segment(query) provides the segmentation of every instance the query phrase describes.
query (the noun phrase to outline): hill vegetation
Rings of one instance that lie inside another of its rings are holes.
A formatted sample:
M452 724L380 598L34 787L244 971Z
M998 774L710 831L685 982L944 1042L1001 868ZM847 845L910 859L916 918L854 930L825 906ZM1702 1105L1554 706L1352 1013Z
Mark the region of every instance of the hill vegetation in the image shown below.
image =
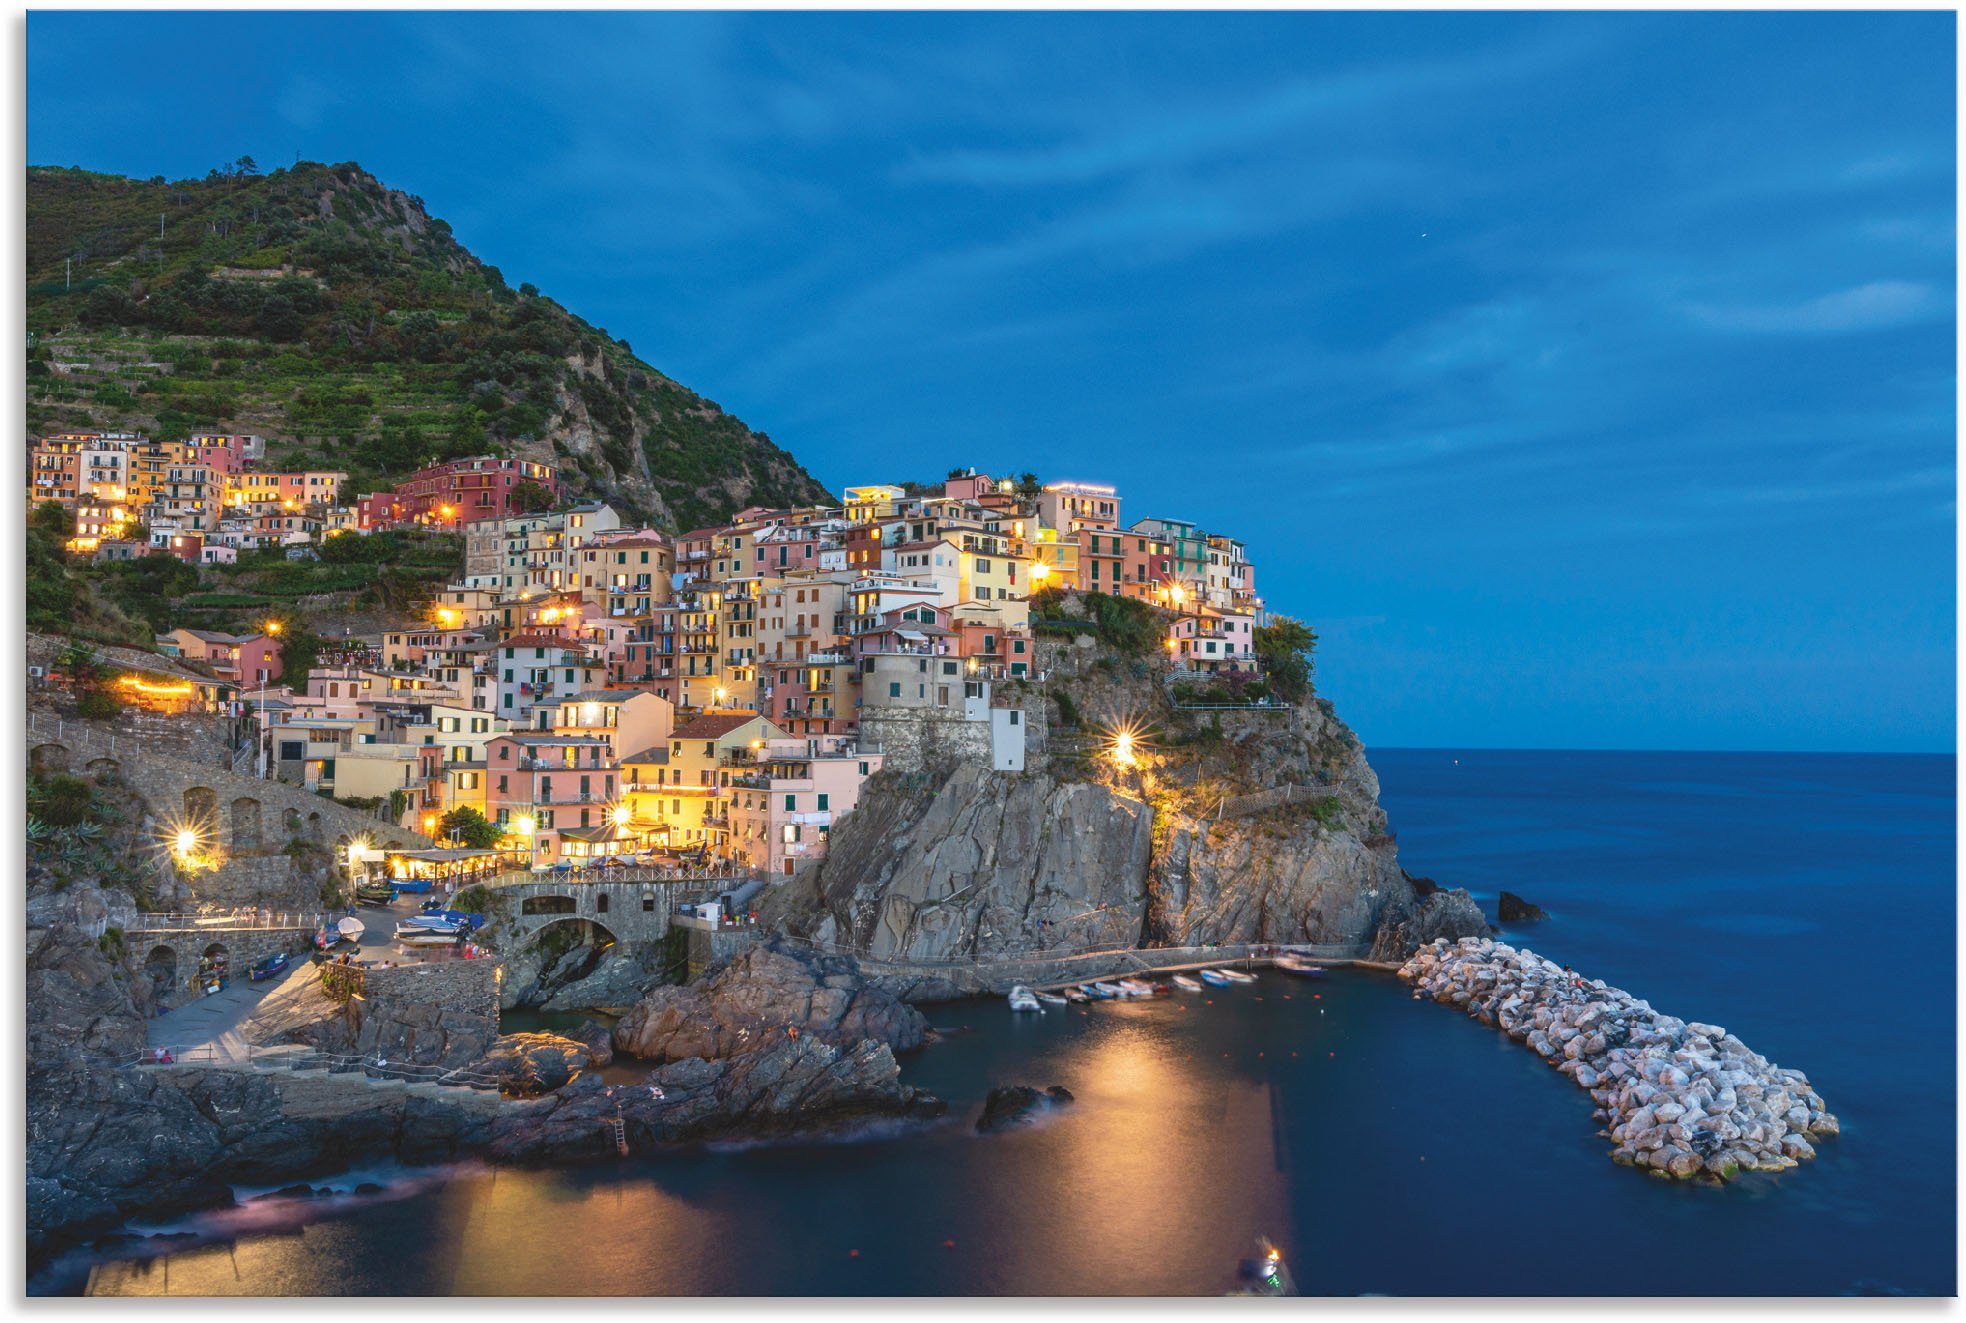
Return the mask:
M260 432L273 441L269 465L349 469L359 492L435 460L491 451L558 464L574 496L607 498L637 518L676 529L720 520L742 507L825 501L826 492L777 444L636 357L629 346L472 255L417 197L385 187L357 165L304 163L262 175L245 159L198 180L134 179L60 167L27 170L28 431L125 427L172 439L195 431Z

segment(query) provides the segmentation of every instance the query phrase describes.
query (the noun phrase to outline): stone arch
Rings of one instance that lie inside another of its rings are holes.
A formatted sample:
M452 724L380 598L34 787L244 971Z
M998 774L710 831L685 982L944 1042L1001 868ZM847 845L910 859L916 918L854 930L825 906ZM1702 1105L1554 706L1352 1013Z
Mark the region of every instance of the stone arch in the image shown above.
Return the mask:
M161 1003L176 990L178 978L178 960L175 948L167 944L160 943L151 949L145 959L145 970L151 981L154 996Z
M186 789L182 796L182 811L187 824L197 829L216 822L218 800L215 792L208 787L195 786Z
M95 780L120 775L120 761L109 757L97 757L88 761L85 767L86 774Z
M289 806L283 810L282 818L283 828L290 837L297 838L301 835L303 828L303 820L297 810Z
M30 752L30 769L36 772L65 772L69 765L70 753L66 746L52 742L46 742L33 747Z
M259 850L263 845L261 804L258 799L247 796L240 796L232 801L230 808L230 834L232 848L236 850Z
M595 892L595 908L597 913L606 914L609 909L609 895L605 890Z
M616 933L605 925L590 918L569 915L556 918L540 927L535 935L535 940L543 943L548 941L548 933L571 931L577 934L583 944L597 947L604 950L618 943L619 939Z
M306 830L308 838L317 842L321 841L324 836L324 829L321 816L318 812L311 812L307 815L306 824Z
M575 899L568 895L542 895L525 897L521 903L521 916L554 915L570 915L575 913L577 908Z

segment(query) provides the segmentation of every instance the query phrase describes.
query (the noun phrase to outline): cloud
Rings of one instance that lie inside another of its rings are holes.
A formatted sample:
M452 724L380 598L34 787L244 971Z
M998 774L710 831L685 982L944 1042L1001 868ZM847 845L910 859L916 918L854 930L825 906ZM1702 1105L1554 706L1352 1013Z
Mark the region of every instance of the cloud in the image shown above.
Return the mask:
M1322 124L1355 128L1359 111L1390 111L1435 105L1443 95L1539 77L1582 56L1594 40L1585 28L1573 23L1547 29L1515 47L1469 54L1450 62L1407 62L1345 71L1322 77L1287 80L1239 98L1170 105L1111 117L1127 126L1118 130L1085 132L1040 147L965 149L916 156L896 169L897 179L1002 187L1050 187L1088 184L1149 169L1186 165Z
M1948 302L1936 286L1925 282L1887 279L1873 281L1798 302L1783 304L1686 304L1685 311L1692 319L1713 329L1724 331L1804 335L1870 332L1943 319L1951 314Z

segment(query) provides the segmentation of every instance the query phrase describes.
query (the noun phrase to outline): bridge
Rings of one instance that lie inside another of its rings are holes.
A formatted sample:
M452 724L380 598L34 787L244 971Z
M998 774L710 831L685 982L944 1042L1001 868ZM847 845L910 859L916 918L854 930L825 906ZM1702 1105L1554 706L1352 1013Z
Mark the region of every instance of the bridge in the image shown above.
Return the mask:
M617 941L654 942L668 935L671 917L681 905L711 900L732 893L755 879L748 871L677 873L667 869L591 869L567 875L543 875L526 872L505 873L479 884L502 902L499 923L515 934L532 935L557 923L586 921L601 928Z

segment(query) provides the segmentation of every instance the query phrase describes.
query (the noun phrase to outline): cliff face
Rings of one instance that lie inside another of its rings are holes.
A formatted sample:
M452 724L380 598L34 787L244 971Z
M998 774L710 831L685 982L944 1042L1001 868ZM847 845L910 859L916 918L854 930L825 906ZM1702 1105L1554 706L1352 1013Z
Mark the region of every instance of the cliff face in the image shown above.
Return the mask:
M1373 772L1356 737L1321 699L1284 710L1201 712L1176 708L1165 695L1165 663L1086 645L1046 644L1037 659L1046 680L1017 696L1033 722L1046 721L1052 754L1019 775L950 765L875 778L858 809L835 830L827 859L812 873L771 894L767 917L798 934L879 960L914 962L1126 947L1265 942L1345 945L1386 957L1435 936L1485 935L1487 926L1464 890L1419 895L1398 864ZM1137 766L1121 767L1104 750L1112 729L1137 729Z

